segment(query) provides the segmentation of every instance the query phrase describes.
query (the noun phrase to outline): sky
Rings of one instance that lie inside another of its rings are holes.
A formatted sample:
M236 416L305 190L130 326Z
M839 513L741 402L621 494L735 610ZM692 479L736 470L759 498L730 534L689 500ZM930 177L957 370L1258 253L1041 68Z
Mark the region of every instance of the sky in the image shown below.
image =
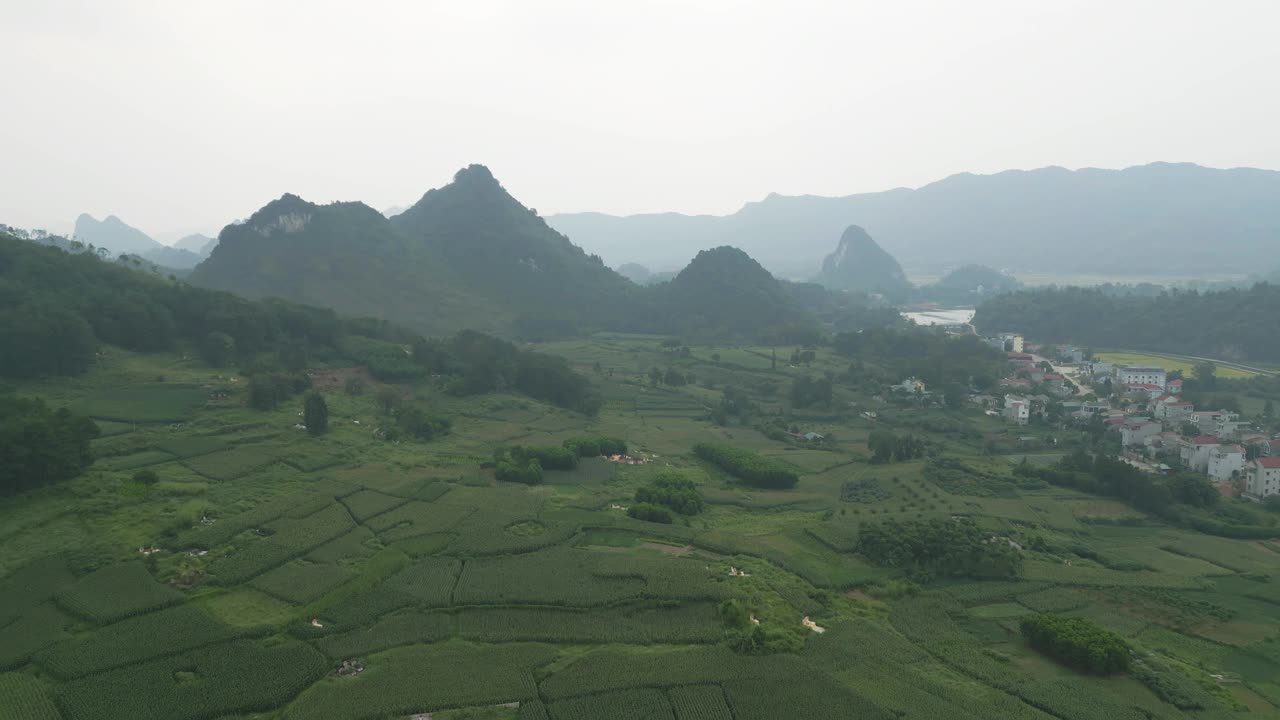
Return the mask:
M728 213L769 193L838 195L925 184L951 174L1046 166L1118 168L1160 160L1280 169L1280 103L1275 74L1280 65L1280 3L1273 0L941 1L568 1L350 2L272 0L200 2L113 0L0 0L0 223L68 232L79 214L114 215L165 241L193 231L211 234L288 191L315 202L359 199L378 209L409 204L471 162L485 163L512 194L544 215L575 211Z

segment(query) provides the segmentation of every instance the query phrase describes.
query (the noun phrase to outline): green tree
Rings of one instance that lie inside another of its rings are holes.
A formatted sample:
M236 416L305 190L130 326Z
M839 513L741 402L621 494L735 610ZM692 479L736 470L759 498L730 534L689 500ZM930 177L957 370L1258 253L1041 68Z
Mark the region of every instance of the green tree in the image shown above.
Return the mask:
M235 340L225 332L217 331L211 331L205 337L200 346L200 354L205 363L214 368L223 368L235 354Z
M1209 391L1216 389L1217 383L1216 368L1216 364L1211 361L1205 361L1195 365L1193 369L1193 376L1200 390Z
M327 404L321 394L313 391L306 396L304 403L304 423L309 434L317 436L326 432L328 428L328 411Z

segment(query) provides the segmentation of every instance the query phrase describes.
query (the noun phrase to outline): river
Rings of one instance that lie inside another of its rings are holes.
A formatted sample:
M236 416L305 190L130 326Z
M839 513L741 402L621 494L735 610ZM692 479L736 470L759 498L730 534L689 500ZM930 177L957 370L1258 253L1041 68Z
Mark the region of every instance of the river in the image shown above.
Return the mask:
M919 325L946 325L965 324L970 322L976 313L975 309L949 309L918 312L907 312L901 313L904 317L913 321Z

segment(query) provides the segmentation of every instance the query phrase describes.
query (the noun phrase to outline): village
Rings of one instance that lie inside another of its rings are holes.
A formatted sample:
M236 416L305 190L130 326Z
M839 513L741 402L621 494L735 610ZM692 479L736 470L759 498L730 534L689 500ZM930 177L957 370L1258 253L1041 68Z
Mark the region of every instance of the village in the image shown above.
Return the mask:
M1017 426L1051 422L1076 427L1100 426L1118 449L1119 458L1147 472L1163 474L1187 470L1208 476L1223 495L1261 502L1280 493L1280 437L1265 431L1236 411L1222 408L1199 408L1183 398L1184 381L1180 372L1153 364L1123 365L1093 359L1091 352L1072 345L1036 346L1015 333L1002 333L985 340L1006 353L1010 373L1000 382L1000 393L971 395L971 401Z

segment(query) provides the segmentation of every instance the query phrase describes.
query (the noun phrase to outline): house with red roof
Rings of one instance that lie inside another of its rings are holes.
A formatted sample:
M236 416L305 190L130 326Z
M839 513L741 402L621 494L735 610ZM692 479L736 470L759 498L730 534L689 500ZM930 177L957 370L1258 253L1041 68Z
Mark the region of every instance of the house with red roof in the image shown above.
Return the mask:
M1166 384L1166 391L1171 394L1178 394L1182 392L1183 386L1183 379L1175 379L1173 380L1169 380Z
M1260 501L1270 496L1280 494L1280 457L1259 457L1250 462L1246 482L1245 497L1255 500Z

